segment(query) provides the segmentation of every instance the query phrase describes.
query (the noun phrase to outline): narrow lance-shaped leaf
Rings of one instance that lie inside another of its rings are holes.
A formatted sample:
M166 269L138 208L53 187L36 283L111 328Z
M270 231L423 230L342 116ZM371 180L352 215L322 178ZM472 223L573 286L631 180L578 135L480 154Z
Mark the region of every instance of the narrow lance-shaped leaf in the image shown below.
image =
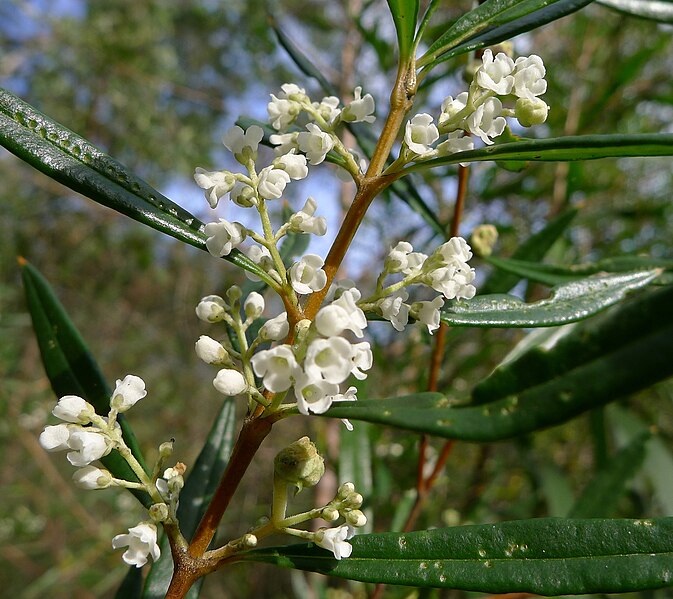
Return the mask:
M206 236L203 230L203 223L178 205L174 203L118 162L62 125L52 120L8 91L0 88L0 144L20 158L53 179L99 203L184 242L206 251ZM268 275L239 250L233 250L225 259L267 280Z
M669 360L673 349L673 312L669 309L673 298L673 287L669 286L628 303L603 318L593 319L578 325L553 348L545 352L534 350L498 370L481 384L480 400L489 404L464 407L456 404L440 393L420 393L404 397L364 400L333 405L323 416L367 421L444 437L475 441L492 441L512 438L564 422L582 413L644 388L673 375L673 361ZM532 361L533 355L544 358Z
M351 557L337 561L329 552L310 544L304 544L255 550L242 555L242 560L268 563L359 581L422 587L433 587L492 593L524 592L545 595L627 592L668 587L673 581L673 519L637 520L577 520L550 518L513 521L496 524L473 525L400 534L396 533L357 535L350 541L353 547Z
M111 391L101 371L86 345L80 334L46 280L32 265L22 260L21 269L27 304L40 350L40 354L48 379L57 398L67 395L78 395L91 403L100 415L106 416L110 408ZM133 481L138 480L126 462L115 450L114 451L100 460L104 466L117 478ZM144 462L139 446L129 424L124 415L120 413L118 420L126 443L140 463ZM150 497L142 491L131 491L146 507L150 505Z
M630 15L644 18L666 23L673 23L673 4L668 0L598 0L599 4Z
M406 63L411 56L413 45L417 19L420 4L419 0L388 0L388 5L394 21L398 42L400 63Z
M235 403L232 399L226 399L208 435L206 442L193 466L189 469L185 485L180 494L180 502L177 513L181 531L187 539L191 538L216 488L229 460L235 437L236 424ZM164 535L161 546L162 556L151 568L144 588L143 599L160 599L164 597L169 586L173 570L173 564L167 539ZM186 597L192 599L198 598L203 578L191 588Z
M402 172L412 172L449 164L478 161L499 160L562 161L588 160L615 157L658 156L673 156L673 134L608 134L602 135L570 136L537 140L526 139L516 142L504 143L452 154L418 163Z
M470 300L455 301L447 305L441 313L442 321L452 326L493 327L535 327L556 326L584 319L620 301L627 293L646 286L660 274L659 269L639 272L588 277L580 280L568 282L553 289L550 298L529 304L512 295L496 295L478 296Z

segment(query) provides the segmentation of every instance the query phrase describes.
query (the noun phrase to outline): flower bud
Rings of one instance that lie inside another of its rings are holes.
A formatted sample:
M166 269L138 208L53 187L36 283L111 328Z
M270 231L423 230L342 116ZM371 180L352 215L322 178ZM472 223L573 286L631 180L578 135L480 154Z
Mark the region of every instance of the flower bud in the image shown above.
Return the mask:
M494 246L498 238L498 232L495 226L487 224L477 226L472 233L470 240L471 247L476 255L482 257L487 257L491 255Z
M75 485L83 489L90 490L103 489L112 485L112 475L106 470L101 469L94 466L87 466L77 470L72 477Z
M243 546L248 548L252 548L256 546L258 541L257 537L254 534L248 533L242 537L242 544Z
M230 362L230 359L227 351L220 343L208 336L201 335L195 345L195 350L199 358L207 364L226 364Z
M356 492L349 494L342 502L342 506L350 508L359 508L363 502L363 498L361 494Z
M242 295L242 291L240 287L236 285L232 285L226 292L227 297L232 304L233 304L239 301Z
M519 98L515 105L515 116L522 126L527 127L544 123L548 115L549 107L541 98Z
M173 454L173 449L174 441L163 442L159 447L159 453L160 459L165 460L169 458Z
M355 485L351 482L347 482L342 484L339 488L337 492L337 498L344 499L350 495L355 492Z
M210 323L214 323L223 320L225 314L228 307L224 300L220 296L214 295L210 295L201 299L196 308L196 315L201 320Z
M122 380L117 380L115 389L110 400L110 407L120 412L124 412L131 408L138 401L146 396L145 383L140 377L133 375L128 375Z
M95 410L93 406L80 397L72 395L67 395L59 399L57 404L52 411L52 414L63 421L78 424L87 424L91 421L91 417L95 414Z
M214 387L221 393L227 396L234 396L243 393L248 387L244 377L240 372L232 369L222 369L217 374L213 382Z
M327 506L323 509L321 513L321 518L329 522L336 521L340 515L338 510L332 507Z
M367 518L363 512L357 509L353 509L343 513L347 524L354 527L360 527L364 526L367 522Z
M168 506L164 503L156 503L151 506L148 511L150 516L154 522L158 523L163 522L167 520L169 516L169 511Z
M278 453L274 461L275 476L297 487L297 493L305 487L315 486L325 472L324 460L319 454L314 444L305 436L290 445Z
M289 331L289 325L286 311L276 317L265 322L261 328L259 334L262 340L267 341L278 341L285 338Z
M244 306L244 310L247 317L253 319L253 320L259 318L263 312L265 307L265 302L263 296L256 292L251 292L246 299Z

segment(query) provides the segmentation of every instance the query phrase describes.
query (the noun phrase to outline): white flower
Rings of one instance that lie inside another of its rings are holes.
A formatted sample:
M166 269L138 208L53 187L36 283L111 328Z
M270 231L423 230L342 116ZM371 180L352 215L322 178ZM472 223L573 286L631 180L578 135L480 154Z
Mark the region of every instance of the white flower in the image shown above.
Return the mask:
M256 292L251 292L247 297L244 304L244 311L247 317L254 320L260 317L265 308L265 302L263 296Z
M442 262L447 265L452 264L460 264L468 262L473 256L470 246L464 238L460 237L452 237L451 239L437 248L433 254L433 256L441 257Z
M324 261L320 256L313 254L307 254L291 267L289 271L290 284L295 291L300 294L306 294L323 289L327 281L327 276L325 272L322 268Z
M325 235L327 230L326 219L323 217L313 217L317 207L316 201L312 197L308 197L304 206L300 211L291 215L289 222L291 231L295 232L313 234L320 236Z
M284 170L270 166L261 170L259 174L259 179L257 187L258 192L261 197L267 199L277 199L281 197L286 186L290 181L290 175Z
M342 332L350 327L351 319L347 311L343 307L333 304L331 304L320 309L316 315L314 321L317 331L323 336L328 337L340 335Z
M273 268L273 262L269 251L266 247L258 245L254 245L242 249L242 252L252 261L259 266L265 271L270 274L273 273L277 275L276 271ZM258 281L261 279L256 275L245 270L244 273L247 278L252 281Z
M52 411L53 415L66 422L81 424L87 424L91 421L91 417L95 414L95 410L93 406L80 397L72 395L68 395L59 399L57 404Z
M394 328L399 331L403 331L408 321L410 306L404 302L408 297L408 291L401 289L393 294L377 301L376 304L384 318L390 321Z
M404 271L408 266L408 255L413 251L413 247L409 242L403 241L399 241L389 252L384 263L384 271L388 273L396 273Z
M514 77L511 75L515 65L512 59L502 52L498 53L494 59L491 49L486 49L483 54L482 59L482 64L477 71L476 76L476 83L483 89L493 91L500 95L508 95L511 91L514 84Z
M367 378L367 376L363 371L369 370L373 364L373 356L370 345L367 341L352 345L352 360L353 366L351 372L358 380L363 380Z
M278 341L285 338L289 332L289 324L286 311L275 317L266 321L260 329L259 335L263 340L272 341Z
M47 425L39 437L39 443L46 451L51 452L63 451L69 448L68 443L71 427L67 424L63 423L56 425Z
M373 114L375 110L375 103L371 94L367 94L363 97L361 97L362 88L359 86L354 89L354 99L349 105L344 108L341 115L341 120L348 122L362 122L373 123L376 118Z
M204 322L213 323L221 321L226 313L227 308L227 304L220 296L214 295L210 295L201 299L195 310L198 318Z
M241 224L237 222L229 222L224 219L220 218L218 222L212 222L205 225L204 231L207 236L206 247L210 254L216 257L221 257L230 254L232 250L242 243L246 237L245 227Z
M317 532L315 536L315 543L319 546L332 552L337 560L349 557L352 552L352 545L346 541L354 536L355 530L350 526L345 524L336 528L326 529L322 529Z
M424 277L424 282L429 285L434 289L444 295L446 299L471 299L476 294L476 289L471 283L475 277L475 270L464 265L458 267L452 265L439 268L433 271Z
M349 401L356 401L357 399L356 392L357 394L357 388L351 385L344 394L337 394L332 398L332 402ZM355 429L349 419L340 419L343 423L348 431L352 431Z
M548 115L549 107L541 98L519 98L515 105L515 115L517 119L522 126L527 127L544 123Z
M480 137L485 144L492 146L493 142L490 138L500 136L503 132L506 125L506 121L504 117L500 116L502 112L502 104L500 100L496 98L488 98L485 102L478 107L465 121L470 132Z
M322 118L330 125L334 123L341 113L339 106L340 102L338 98L334 96L329 96L322 99L320 103L313 103L313 107L317 110Z
M277 168L285 171L289 175L291 179L298 180L306 178L308 174L307 160L305 156L300 154L295 154L295 150L292 150L288 153L280 156L273 161L273 165Z
M307 415L310 413L321 414L328 410L333 400L339 389L337 384L331 383L325 380L312 378L301 372L296 378L294 389L295 396L297 400L297 407L300 413Z
M311 165L316 165L323 162L328 152L332 149L334 142L332 138L329 134L324 132L314 123L310 123L305 126L308 131L297 133L297 142L300 150L305 153Z
M255 191L252 187L243 182L237 181L234 185L230 193L230 197L231 201L239 206L246 208L256 206L258 201Z
M257 152L259 143L263 138L264 133L262 128L256 125L251 125L245 132L240 126L235 126L229 129L223 136L223 143L237 158L243 154L246 147L254 158Z
M466 107L468 99L468 92L461 92L455 99L451 96L446 97L441 105L441 113L439 119L439 124L440 126L449 121Z
M330 337L326 339L316 339L308 345L304 362L304 370L308 376L314 379L322 378L329 382L338 384L347 379L353 368L353 350L351 344L345 339L341 337Z
M297 141L298 133L288 133L284 134L275 134L270 136L269 140L271 144L278 146L275 150L276 155L281 155L286 154L292 150L299 148Z
M217 340L205 335L201 335L195 345L195 350L198 357L207 364L223 364L229 362L229 355L225 348Z
M74 450L67 454L66 458L73 466L84 467L106 455L111 451L112 447L111 441L104 435L100 432L95 431L99 429L88 429L72 430L68 439L68 448Z
M290 346L288 345L280 345L270 349L261 351L251 357L251 363L256 375L263 378L264 386L270 391L275 393L287 390L292 384L293 379L300 372L298 364Z
M474 149L474 143L471 137L464 135L462 131L458 130L450 133L449 134L446 140L439 144L436 149L438 156L444 156L460 152Z
M323 315L320 323L316 322L316 326L321 335L330 336L329 331L333 331L340 326L344 325L340 332L344 330L350 330L360 339L363 335L363 331L367 326L367 321L364 312L357 306L356 302L360 299L361 295L358 289L354 287L342 290L338 298L325 308L332 306L343 309L348 317L347 321L343 320L343 316L339 316L339 323L329 323L327 315ZM336 316L336 314L331 315Z
M284 130L295 120L301 111L301 104L284 98L279 98L271 93L271 100L267 105L267 110L269 117L269 123L277 130Z
M122 380L117 380L115 389L110 400L110 406L120 412L124 412L131 408L136 403L147 395L145 388L145 383L140 377L133 375L128 375Z
M155 563L160 558L160 549L157 543L157 527L152 523L145 522L128 529L130 534L124 534L116 535L112 540L112 547L116 549L127 546L128 548L121 557L126 564L135 566L139 568L146 564L150 555Z
M79 469L73 474L72 478L76 486L88 490L94 490L108 488L112 483L112 477L109 471L98 468L94 466L88 466Z
M227 396L235 396L241 394L247 390L248 386L242 374L236 370L230 369L221 369L217 374L213 382L213 386L221 393Z
M544 79L546 71L542 59L536 55L532 55L528 57L521 57L516 60L514 75L514 87L513 92L517 97L531 100L547 91L547 83Z
M444 300L441 296L437 296L433 301L423 301L412 304L411 309L411 313L416 320L420 323L427 326L428 331L431 335L440 325L440 308L444 305Z
M432 151L431 144L435 142L439 136L438 128L433 123L433 117L425 113L415 115L406 125L405 130L404 140L409 149L416 154L422 155Z
M222 197L231 191L237 181L230 172L224 171L208 171L200 167L196 167L194 175L194 180L199 187L205 190L205 196L211 208L215 208Z

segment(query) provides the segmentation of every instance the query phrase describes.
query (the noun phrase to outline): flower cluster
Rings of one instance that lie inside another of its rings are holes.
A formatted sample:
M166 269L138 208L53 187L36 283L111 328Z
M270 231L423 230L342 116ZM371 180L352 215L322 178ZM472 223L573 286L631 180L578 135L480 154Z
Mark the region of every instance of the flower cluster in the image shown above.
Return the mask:
M454 98L450 95L441 103L441 112L437 125L431 115L426 113L417 114L406 123L403 148L400 157L402 163L427 159L473 149L472 135L478 137L487 145L494 144L493 140L504 132L506 125L506 117L515 117L523 127L527 127L544 123L548 114L549 106L539 97L547 90L547 84L544 78L546 72L542 59L536 55L520 57L515 61L502 51L494 57L491 49L485 49L481 63L476 70L468 91L459 94ZM433 146L442 135L448 136L440 144ZM514 108L506 108L507 102Z
M440 325L440 310L445 300L460 299L470 299L475 296L476 290L473 284L475 273L468 263L472 256L471 248L462 237L454 237L440 246L429 256L420 252L414 252L411 244L405 241L398 242L389 252L384 264L384 268L377 281L375 294L358 304L364 309L376 312L391 322L394 328L402 332L411 317L426 327L431 334ZM426 286L442 294L429 301L421 301L406 303L409 297L406 287L419 284ZM389 285L385 285L386 278L390 275L396 275L399 280Z
M136 375L128 375L122 380L118 380L109 402L110 409L106 418L97 414L93 405L79 396L69 395L60 398L52 412L62 423L45 427L39 438L40 445L49 452L67 451L66 458L77 469L73 475L76 486L89 490L102 489L114 486L146 491L154 501L149 513L156 522L174 518L177 507L177 497L182 484L184 465L178 464L175 469L168 469L164 474L164 478L169 474L169 481L149 477L142 466L135 458L124 440L117 418L119 414L127 411L147 394L144 381ZM127 564L142 567L151 556L155 562L161 554L157 541L157 526L152 522L142 522L129 529L129 533L115 536L112 541L113 548L128 547L122 557ZM105 457L115 449L128 464L137 479L132 481L115 478L107 469L96 467L93 463ZM160 449L160 459L155 470L159 471L161 463L169 457L172 450L172 443L165 443Z

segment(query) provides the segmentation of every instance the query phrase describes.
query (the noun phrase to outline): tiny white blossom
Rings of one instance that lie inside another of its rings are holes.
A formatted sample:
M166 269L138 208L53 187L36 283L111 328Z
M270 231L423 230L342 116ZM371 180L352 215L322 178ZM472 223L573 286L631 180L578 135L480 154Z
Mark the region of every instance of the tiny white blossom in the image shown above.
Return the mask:
M447 139L438 145L436 149L438 156L444 156L474 149L474 143L471 137L464 135L462 131L459 130L449 133Z
M497 137L502 134L506 126L506 122L505 118L501 116L502 110L502 102L497 98L488 98L484 103L477 107L477 109L466 119L466 123L470 132L480 137L485 144L490 145L494 144L491 138Z
M260 329L259 335L263 340L274 341L278 341L283 339L289 334L289 324L286 311L275 317L266 321Z
M433 271L424 277L424 281L434 289L443 294L446 299L471 299L476 294L476 288L471 284L475 277L474 269L470 268L465 265L457 267L454 265L439 268Z
M220 218L218 222L212 222L205 225L204 231L207 236L206 247L210 254L216 257L221 257L230 254L232 250L242 243L245 239L247 234L243 225L237 222L229 222L224 219Z
M284 391L290 388L295 377L300 371L298 364L290 346L286 345L280 345L270 349L261 351L251 357L251 363L257 376L262 377L264 386L270 391L274 393Z
M362 372L371 369L373 362L373 356L369 342L365 341L352 345L352 361L353 365L351 373L359 380L363 380L367 378L367 374Z
M147 395L145 387L145 383L140 377L133 375L128 375L122 380L117 380L115 389L110 400L110 406L120 412L124 412L131 408L136 403Z
M313 234L320 236L325 235L327 230L326 219L323 217L313 217L317 207L316 201L312 197L308 197L304 206L299 212L293 214L289 220L290 230L294 232Z
M394 293L377 301L376 304L384 318L390 321L394 328L399 331L403 331L408 321L410 306L404 302L408 299L408 293L405 289L401 289Z
M269 251L266 247L255 244L249 247L243 248L242 251L249 259L259 266L269 274L277 274L273 268L273 262ZM261 279L256 275L245 270L244 273L247 278L252 281L258 281Z
M515 61L514 82L514 87L513 92L517 97L531 100L547 91L547 83L544 78L546 70L542 60L538 55L532 55L528 57L520 57Z
M384 263L384 271L392 274L404 271L408 266L408 255L413 251L413 247L409 242L403 241L399 241L389 252Z
M315 537L315 541L317 545L327 550L332 552L337 560L344 558L348 558L352 552L352 545L346 541L354 536L355 530L350 526L345 524L338 527L329 529L322 529L317 532Z
M313 254L307 254L291 267L289 271L290 284L295 291L300 294L308 294L323 289L327 281L327 276L325 272L322 268L324 261L320 256Z
M411 308L411 313L420 324L427 326L428 332L433 335L434 330L438 329L440 325L440 308L444 305L444 300L441 296L437 296L433 301L423 301L414 303Z
M195 310L198 318L204 322L213 323L221 321L226 313L227 308L227 304L220 296L214 295L210 295L201 299Z
M258 205L258 200L255 191L252 187L243 182L237 181L234 185L230 193L230 198L232 202L239 206L246 208Z
M294 386L294 391L297 402L297 407L300 413L307 415L310 413L321 414L328 410L332 403L334 397L339 391L338 385L325 380L312 378L301 372L296 378Z
M375 103L371 94L367 94L363 97L361 96L362 88L359 86L354 89L354 99L349 105L344 108L341 115L341 119L346 122L363 122L372 123L377 119L373 115L375 108Z
M353 287L343 290L337 299L333 300L331 305L337 306L343 308L348 315L349 319L347 326L344 328L352 331L360 339L363 335L363 331L367 326L367 319L362 309L357 306L356 302L360 299L361 295L357 288Z
M93 406L80 397L72 395L68 395L59 399L57 404L52 411L52 414L63 421L78 424L87 424L91 421L91 417L95 414L95 410Z
M409 149L416 154L422 155L432 151L431 145L438 139L439 133L436 125L434 125L432 116L426 113L422 113L414 116L411 120L407 122L405 129L404 141Z
M195 350L198 357L207 364L223 364L229 361L229 357L228 353L221 343L210 337L205 335L201 335L195 345Z
M213 382L213 386L221 393L227 396L235 396L241 394L247 390L248 386L242 374L236 370L230 369L221 369L217 374Z
M247 297L244 303L244 311L247 317L254 320L260 317L265 308L265 302L263 296L256 292L251 292Z
M439 124L440 126L450 120L466 107L468 99L468 92L462 92L454 99L451 95L444 99L441 105L441 113L439 119Z
M68 444L71 428L68 424L63 423L56 425L47 425L39 437L39 443L46 451L51 452L63 451L69 448Z
M452 264L460 264L468 262L472 258L473 254L470 246L464 238L460 237L453 237L437 248L433 254L433 256L441 257L442 262L447 265Z
M330 125L334 123L341 113L339 106L340 102L338 98L334 96L323 97L320 103L313 103L313 107L317 110L322 118Z
M305 153L310 164L315 165L322 163L328 153L334 145L334 141L328 133L324 132L314 123L310 123L305 126L308 131L297 133L297 142L300 150Z
M215 208L221 198L231 191L237 181L230 172L224 171L208 171L200 167L196 167L194 175L194 180L199 187L205 190L205 196L211 208Z
M316 339L308 345L304 362L304 370L309 377L316 379L322 378L329 382L337 384L341 383L348 378L353 368L353 349L350 343L342 337L331 337L324 339Z
M263 129L256 125L251 125L245 132L241 127L235 126L229 129L223 136L223 144L236 156L240 156L246 148L254 155L256 155L259 144L263 137Z
M280 156L273 161L274 167L283 170L289 175L291 179L298 180L306 178L308 174L307 160L305 156L300 154L295 154L294 149L288 153Z
M267 199L277 199L281 197L286 186L290 181L290 175L284 170L270 166L261 170L259 174L259 179L257 187L258 192L261 197Z
M269 115L269 121L274 128L278 130L282 130L286 128L295 120L302 110L301 102L309 100L305 93L305 90L294 84L286 84L281 85L281 92L276 96L271 93L271 100L267 106L267 111Z
M72 430L68 439L68 448L73 449L66 456L67 460L74 466L80 467L84 467L106 455L111 451L112 447L111 441L104 435L100 432L96 432L97 429L88 429Z
M284 134L275 134L270 136L269 139L270 143L277 146L274 151L275 151L276 155L281 155L286 154L292 150L299 148L297 140L298 133L286 133Z
M483 54L482 59L482 64L477 71L476 76L476 83L483 89L493 91L500 95L508 95L511 91L514 84L514 78L512 74L515 65L513 60L505 54L501 52L494 57L491 49L486 49Z
M94 490L108 488L112 483L112 477L109 471L98 468L94 466L87 466L77 470L72 477L75 485L86 490Z
M121 557L126 564L135 566L139 568L146 564L150 555L155 563L160 557L160 549L157 543L157 527L152 523L145 522L128 529L130 534L124 534L116 535L112 540L112 548L117 549L124 547L129 547Z

